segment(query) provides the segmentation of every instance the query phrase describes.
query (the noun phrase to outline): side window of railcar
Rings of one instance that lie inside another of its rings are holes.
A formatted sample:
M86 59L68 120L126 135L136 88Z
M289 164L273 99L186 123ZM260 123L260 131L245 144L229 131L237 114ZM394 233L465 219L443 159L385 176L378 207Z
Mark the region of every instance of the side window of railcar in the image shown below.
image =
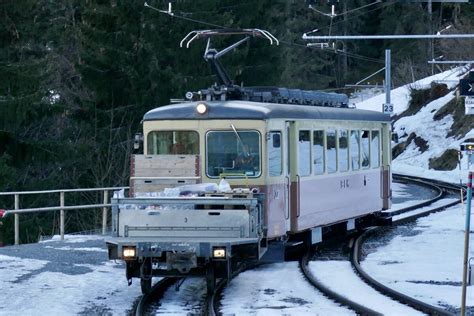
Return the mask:
M339 154L338 153L339 161L339 171L348 171L349 167L349 159L348 138L348 130L339 130L339 148L338 146Z
M332 129L328 129L326 133L327 159L327 169L328 173L335 173L337 170L337 161L336 140L336 130Z
M226 173L229 177L259 177L261 173L260 152L261 137L259 132L255 131L209 131L206 135L206 172L209 177L216 178Z
M278 176L282 174L282 151L281 136L281 132L270 132L268 142L268 168L270 176Z
M325 163L324 132L323 130L316 130L314 131L313 132L313 164L314 174L323 174L325 169Z
M370 160L369 140L370 136L370 132L368 130L364 130L362 131L361 144L361 152L362 168L369 168Z
M360 131L351 130L350 141L350 158L352 170L359 170L360 166Z
M306 131L299 131L298 154L298 174L301 176L306 176L310 175L311 171L310 167L311 163L311 150L310 135L310 131L304 130Z
M380 166L380 136L379 138L380 132L377 130L373 130L371 136L371 164L372 168L375 168Z
M182 155L191 154L189 155L199 154L199 134L195 131L153 131L147 134L147 154L152 155L162 154L171 155Z

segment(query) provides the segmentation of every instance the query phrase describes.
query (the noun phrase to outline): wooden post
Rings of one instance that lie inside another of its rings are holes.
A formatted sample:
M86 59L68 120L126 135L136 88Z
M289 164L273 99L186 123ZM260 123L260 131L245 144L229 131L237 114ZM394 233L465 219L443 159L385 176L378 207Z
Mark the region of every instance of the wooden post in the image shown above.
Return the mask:
M63 240L64 240L64 234L65 216L65 212L62 208L60 211L60 239ZM65 206L65 201L64 192L60 192L60 206L63 207Z
M20 214L16 213L14 215L14 223L15 245L19 245L19 215ZM15 194L14 199L14 204L15 210L18 210L19 208L19 194Z
M106 234L107 226L107 215L108 209L105 205L103 208L103 212L102 233L104 235ZM106 190L104 190L103 195L103 204L108 204L108 191Z

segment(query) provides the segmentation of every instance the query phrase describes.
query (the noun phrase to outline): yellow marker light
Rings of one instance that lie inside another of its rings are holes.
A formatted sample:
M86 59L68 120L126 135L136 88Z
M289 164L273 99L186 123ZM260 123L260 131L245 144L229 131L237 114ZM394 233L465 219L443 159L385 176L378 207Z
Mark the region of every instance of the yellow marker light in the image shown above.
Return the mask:
M136 251L135 247L124 247L123 250L123 257L126 258L131 258L136 256Z
M200 114L201 114L201 115L206 113L207 111L207 105L204 103L198 103L196 107L196 111Z
M225 258L226 256L226 249L224 248L213 248L213 257L216 258Z

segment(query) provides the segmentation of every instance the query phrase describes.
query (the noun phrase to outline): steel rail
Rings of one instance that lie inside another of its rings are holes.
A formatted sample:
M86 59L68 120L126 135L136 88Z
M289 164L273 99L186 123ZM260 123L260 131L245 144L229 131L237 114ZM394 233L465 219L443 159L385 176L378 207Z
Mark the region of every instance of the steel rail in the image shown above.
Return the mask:
M210 316L215 316L223 314L219 310L219 300L221 297L222 292L227 284L228 284L227 279L223 278L216 283L216 286L214 292L207 296L207 314ZM253 269L258 267L262 264L256 263L252 263L248 265L243 263L237 270L233 272L229 281L233 279L241 273L245 271Z
M431 315L455 315L445 310L440 308L426 303L392 289L375 280L361 267L360 262L361 252L363 241L367 239L369 235L381 229L381 227L373 227L356 238L352 248L351 257L351 261L352 265L362 279L369 285L381 293L390 297L404 304ZM424 178L405 175L393 174L393 178L401 181L414 182L426 186L430 186L438 190L447 191L451 191L456 193L463 188L459 185ZM416 219L423 216L446 209L446 208L460 203L460 201L455 201L444 205L394 221L394 225L399 225ZM414 209L427 206L439 200L439 193L438 196L422 203L399 210L397 214L405 213Z
M398 180L400 182L409 182L418 184L418 185L426 187L433 190L437 191L437 195L429 200L418 203L414 205L403 208L399 210L390 212L390 216L398 215L409 211L427 206L443 198L445 194L445 192L439 185L435 185L428 182L424 179L418 178L410 178L405 176L401 176L397 174L393 174L393 178Z
M393 178L399 181L413 182L434 188L437 190L442 190L444 194L447 190L448 191L454 194L458 193L461 190L465 191L465 188L457 184L449 183L437 180L435 180L419 177L404 175L396 174L392 174ZM413 220L426 215L440 211L460 203L462 200L457 200L452 202L418 213L404 217L393 222L394 224L399 225ZM386 212L387 216L392 216L401 214L406 213L415 209L425 207L439 200L441 198L435 197L435 198L395 211L387 213ZM467 199L466 198L466 194L463 195L463 200Z
M358 237L355 240L351 254L351 261L352 265L355 269L360 277L369 285L381 293L394 299L413 308L421 311L426 313L430 315L455 315L438 307L437 307L418 300L414 298L394 290L388 287L377 281L373 278L366 272L362 268L360 264L360 257L362 244L362 240L365 239L368 234L374 232L379 228L374 228L365 232Z
M299 266L305 278L307 279L309 283L321 292L327 297L337 302L338 303L348 307L353 310L359 314L364 315L384 315L380 313L357 303L333 291L320 282L317 278L313 275L308 267L309 257L309 253L307 253L299 260Z
M398 174L394 173L395 174L392 174L393 178L402 179L408 181L416 180L420 180L428 183L429 184L434 184L439 186L447 190L455 191L459 191L462 187L465 191L465 187L458 185L460 184L451 183L438 180L425 178L421 177L408 175Z
M135 309L134 316L140 316L145 315L150 304L155 301L159 300L163 295L166 290L177 282L177 278L163 278L154 285L151 289L150 293L142 295Z
M219 303L219 298L226 284L226 280L224 279L220 279L217 283L215 289L215 291L208 296L207 305L207 314L210 316L216 316L221 314L218 307Z

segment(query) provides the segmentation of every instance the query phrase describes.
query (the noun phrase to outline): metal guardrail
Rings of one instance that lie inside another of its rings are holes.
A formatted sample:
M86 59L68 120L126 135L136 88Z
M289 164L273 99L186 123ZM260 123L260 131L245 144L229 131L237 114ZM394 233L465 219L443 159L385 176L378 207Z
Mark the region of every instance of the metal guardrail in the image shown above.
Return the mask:
M89 209L102 207L102 234L105 234L107 230L107 217L108 209L111 205L109 202L109 191L113 191L125 189L129 189L129 187L106 187L102 188L67 189L52 190L34 191L1 192L0 191L0 196L14 196L14 209L10 210L5 210L4 217L14 213L14 223L15 245L18 245L20 240L19 235L19 214L52 211L60 211L60 232L61 240L64 240L65 210ZM52 194L55 193L60 193L59 206L20 209L20 195L43 194ZM103 204L93 204L79 205L65 206L65 193L71 193L94 192L97 191L103 191Z

